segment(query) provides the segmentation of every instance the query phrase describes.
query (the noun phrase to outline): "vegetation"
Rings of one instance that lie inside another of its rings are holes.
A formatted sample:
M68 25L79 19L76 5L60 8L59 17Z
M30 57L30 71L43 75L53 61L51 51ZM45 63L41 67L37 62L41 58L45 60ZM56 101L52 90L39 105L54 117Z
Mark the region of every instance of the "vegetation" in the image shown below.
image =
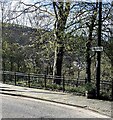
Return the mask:
M25 73L48 74L55 76L55 75L60 77L64 75L67 79L71 79L69 80L75 79L80 82L80 78L86 80L86 82L95 82L96 70L96 58L97 60L96 52L91 51L91 47L97 46L97 42L98 16L98 3L80 2L73 3L67 2L42 2L42 1L30 4L19 1L15 7L12 7L12 3L7 1L1 1L2 19L1 21L2 25L2 43L3 71L16 71ZM102 10L102 45L104 49L101 56L101 80L106 80L113 81L113 44L112 22L111 24L112 18L112 3L103 3ZM54 79L54 85L50 88L56 89L61 84L61 79ZM71 88L70 91L77 91L84 92L85 88L78 87L74 88ZM86 89L91 89L87 85ZM68 86L66 89L68 90ZM8 9L11 8L11 10Z

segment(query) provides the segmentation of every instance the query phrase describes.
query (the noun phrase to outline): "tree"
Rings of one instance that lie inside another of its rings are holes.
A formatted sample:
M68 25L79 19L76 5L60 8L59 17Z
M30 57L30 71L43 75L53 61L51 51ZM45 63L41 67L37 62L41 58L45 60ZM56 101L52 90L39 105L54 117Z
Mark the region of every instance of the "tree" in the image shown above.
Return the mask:
M93 6L93 9L91 19L89 23L86 23L89 29L88 34L88 40L86 44L86 82L91 82L91 46L93 39L93 30L94 32L95 22L97 17L98 3L97 1L96 5Z
M54 27L55 31L56 43L55 55L56 53L54 63L54 67L56 67L56 70L52 71L57 73L52 73L54 74L52 75L57 74L55 75L61 77L62 65L64 53L64 43L63 43L65 36L64 38L65 34L65 28L67 20L70 10L70 2L66 1L67 2L53 2L53 4L55 15L56 20L55 23ZM53 81L57 84L61 84L61 79L56 79Z
M24 54L25 62L29 64L30 63L32 70L33 68L33 64L36 64L37 72L38 73L44 73L44 69L46 69L45 63L49 64L50 69L52 69L53 67L53 76L57 76L61 77L62 73L62 69L63 67L63 71L68 70L70 73L70 70L73 66L73 61L79 60L78 61L78 63L86 64L87 65L86 70L86 80L89 81L91 80L91 60L92 53L90 48L91 48L94 42L96 46L97 30L97 21L96 19L98 15L97 9L98 3L78 2L68 3L70 2L61 2L57 1L51 2L38 2L31 4L25 3L20 1L16 5L19 7L12 8L10 12L11 17L7 17L6 21L10 21L10 23L13 23L11 28L10 26L10 30L15 30L19 31L15 34L14 32L15 38L10 36L12 36L11 34L8 36L12 43L15 41L19 43L20 45L24 47ZM104 8L105 12L103 12L103 20L104 22L103 27L103 33L105 33L107 25L106 24L109 18L108 16L109 12L109 7L108 9L106 4L106 8ZM54 80L55 83L60 84L60 79ZM87 42L86 45L86 52L84 43ZM64 58L69 57L71 58L70 62L69 59ZM84 57L86 54L86 63ZM29 27L24 25L28 25L32 27ZM30 31L34 31L35 28L35 33ZM31 36L34 34L34 37ZM68 69L68 66L69 66L70 69ZM20 18L22 22L20 22ZM65 65L69 63L69 65ZM73 73L69 75L71 76ZM18 28L21 27L22 29Z

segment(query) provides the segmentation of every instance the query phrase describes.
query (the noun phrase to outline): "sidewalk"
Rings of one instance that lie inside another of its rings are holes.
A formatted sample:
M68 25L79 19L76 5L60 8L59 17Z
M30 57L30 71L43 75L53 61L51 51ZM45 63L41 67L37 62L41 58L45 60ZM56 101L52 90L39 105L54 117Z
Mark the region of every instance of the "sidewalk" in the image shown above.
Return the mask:
M19 96L27 97L37 99L53 102L64 104L70 105L73 106L80 107L86 109L92 110L100 113L111 117L111 103L113 102L100 100L92 99L87 99L86 97L82 96L78 96L67 93L51 91L47 90L39 89L30 88L24 87L16 86L5 84L0 83L0 94L14 95Z

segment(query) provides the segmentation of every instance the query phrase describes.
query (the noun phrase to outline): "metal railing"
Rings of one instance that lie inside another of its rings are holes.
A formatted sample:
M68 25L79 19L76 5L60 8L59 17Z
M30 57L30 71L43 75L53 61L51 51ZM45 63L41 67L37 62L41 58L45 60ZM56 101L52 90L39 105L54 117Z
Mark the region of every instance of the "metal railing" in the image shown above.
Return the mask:
M60 76L62 77L58 76L54 76L56 77L54 78L53 75L42 74L26 73L17 72L7 71L2 71L1 73L3 77L3 79L2 77L3 83L13 84L16 85L29 87L38 88L53 89L58 89L63 91L63 92L69 88L68 90L71 89L84 85L85 85L85 79L79 79L79 81L76 77L76 79L70 79L72 80L66 79L68 77ZM101 92L102 91L107 91L107 92L112 90L112 81L108 80L101 80L100 85ZM56 85L54 82L54 79L60 79L61 80L61 84L60 85Z

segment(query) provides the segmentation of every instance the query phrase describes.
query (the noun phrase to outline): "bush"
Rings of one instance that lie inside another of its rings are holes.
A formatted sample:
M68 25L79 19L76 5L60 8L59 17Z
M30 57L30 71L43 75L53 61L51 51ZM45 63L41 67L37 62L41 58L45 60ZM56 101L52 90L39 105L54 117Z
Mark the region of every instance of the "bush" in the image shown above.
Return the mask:
M85 92L86 90L85 94L87 97L88 98L92 99L96 98L96 89L95 85L91 83L87 83L86 85L85 83Z
M91 83L87 83L86 85L85 83L85 90L89 92L90 93L94 92L96 89L95 85Z
M58 90L62 90L62 86L55 84L47 84L46 87L46 89Z
M83 95L85 94L85 87L84 86L81 86L77 87L66 87L66 91L69 92L75 93L79 93Z
M102 91L100 94L100 99L105 100L111 100L112 98L110 90L109 92Z

